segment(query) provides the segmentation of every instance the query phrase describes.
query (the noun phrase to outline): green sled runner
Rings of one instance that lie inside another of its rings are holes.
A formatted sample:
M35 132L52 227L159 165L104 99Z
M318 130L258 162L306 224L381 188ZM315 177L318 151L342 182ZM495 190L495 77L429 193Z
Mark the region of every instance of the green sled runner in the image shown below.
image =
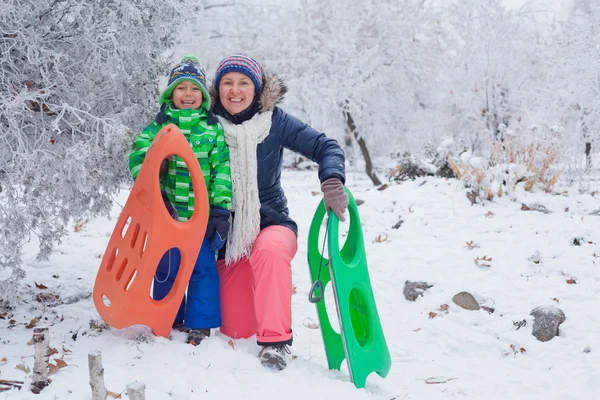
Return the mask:
M323 201L319 204L312 221L308 239L308 260L313 284L308 299L316 305L327 357L329 369L339 370L344 359L346 359L351 380L357 388L364 388L368 374L375 372L385 379L391 367L391 359L379 317L370 281L361 225L356 203L350 191L346 188L349 199L348 215L350 219L349 232L344 246L340 250L339 235L339 220L333 213L329 214L325 236L328 240L328 251L329 259L324 258L319 248L319 232L326 213ZM340 321L341 335L333 329L327 313L323 290L331 281L338 316Z

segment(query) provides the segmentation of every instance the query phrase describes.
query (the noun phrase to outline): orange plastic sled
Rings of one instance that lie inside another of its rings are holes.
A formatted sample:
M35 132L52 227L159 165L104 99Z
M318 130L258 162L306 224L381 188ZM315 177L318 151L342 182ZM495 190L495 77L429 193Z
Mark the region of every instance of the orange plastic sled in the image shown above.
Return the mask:
M189 144L179 129L171 123L160 131L148 152L122 212L111 236L96 278L93 295L95 305L100 315L109 326L120 329L135 324L142 324L151 327L155 335L167 337L179 308L190 278L202 243L209 215L208 195L200 166ZM168 214L161 197L159 183L159 171L162 160L174 153L184 160L191 174L195 198L195 210L191 219L185 222L177 222ZM159 301L152 300L150 293L154 275L161 257L171 248L179 248L181 255L181 264L173 287L166 297Z

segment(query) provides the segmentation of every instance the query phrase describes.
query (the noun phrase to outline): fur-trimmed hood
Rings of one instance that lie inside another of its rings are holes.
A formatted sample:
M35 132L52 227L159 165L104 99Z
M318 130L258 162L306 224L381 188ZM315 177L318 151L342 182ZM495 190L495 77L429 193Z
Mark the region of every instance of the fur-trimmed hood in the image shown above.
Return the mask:
M273 111L278 104L282 101L287 91L287 87L282 78L275 73L271 72L265 71L263 79L263 86L262 91L259 97L260 103L260 112ZM220 102L218 99L218 93L216 88L211 84L209 91L213 107Z

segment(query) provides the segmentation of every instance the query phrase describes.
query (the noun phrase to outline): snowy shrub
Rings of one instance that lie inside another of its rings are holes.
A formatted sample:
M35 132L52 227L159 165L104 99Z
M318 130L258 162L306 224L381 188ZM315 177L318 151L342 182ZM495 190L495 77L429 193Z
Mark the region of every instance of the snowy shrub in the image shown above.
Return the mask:
M443 138L439 145L435 147L431 144L426 144L424 147L425 156L428 157L428 161L437 168L435 174L440 177L445 178L457 178L450 166L448 160L455 155L458 155L467 150L466 144L462 143L462 145L453 139L451 138Z
M111 197L128 178L127 155L131 136L151 120L157 109L158 77L166 73L168 60L164 58L165 51L174 44L175 32L184 13L194 9L191 1L127 0L3 0L0 12L0 125L2 131L0 150L0 300L10 298L15 282L25 274L20 267L22 246L34 234L39 241L39 258L46 258L65 233L68 221L109 213Z
M418 177L435 175L437 169L435 166L414 156L407 152L405 152L400 158L392 169L388 172L387 176L390 181L401 182L409 179L413 180Z
M550 135L543 135L539 133L539 129L535 126L530 128L529 135L516 136L512 131L506 130L505 140L492 142L489 159L481 156L475 156L468 151L463 153L458 157L449 157L449 164L456 175L467 187L472 189L481 199L491 200L494 196L500 197L505 193L514 190L519 183L523 184L524 190L529 191L540 189L550 193L558 181L561 172L555 168L560 149L557 141L553 140L552 133L558 130L553 127L549 127Z

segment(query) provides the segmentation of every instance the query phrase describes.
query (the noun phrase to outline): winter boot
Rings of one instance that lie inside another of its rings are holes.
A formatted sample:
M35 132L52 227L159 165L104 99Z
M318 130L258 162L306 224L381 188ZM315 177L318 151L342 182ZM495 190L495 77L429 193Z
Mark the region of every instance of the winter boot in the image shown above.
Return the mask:
M185 327L183 322L178 322L173 324L172 329L177 331L180 332L188 333L191 329Z
M292 353L287 345L265 345L261 350L258 355L263 366L266 367L279 370L283 370L287 365L287 355Z
M210 329L191 329L187 332L188 334L186 342L186 343L193 344L191 345L197 346L204 339L210 336Z

